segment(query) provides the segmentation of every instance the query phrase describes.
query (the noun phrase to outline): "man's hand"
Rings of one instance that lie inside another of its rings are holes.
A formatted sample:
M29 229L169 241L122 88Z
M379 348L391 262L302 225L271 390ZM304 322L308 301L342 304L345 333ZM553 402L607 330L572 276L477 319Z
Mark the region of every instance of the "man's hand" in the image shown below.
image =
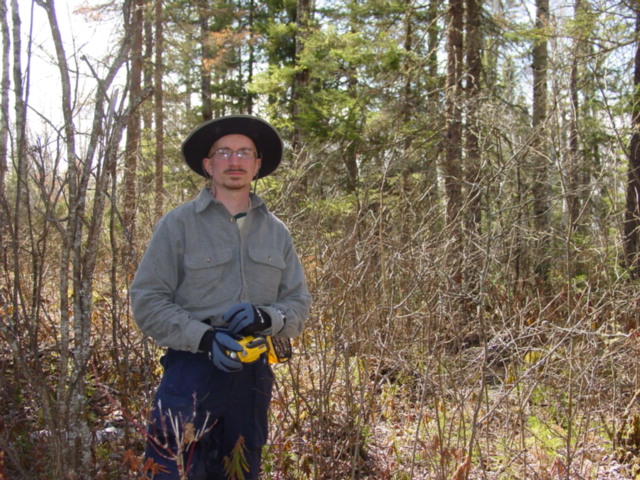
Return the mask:
M219 329L215 329L211 337L210 356L215 367L225 372L230 373L236 372L242 369L242 363L236 354L243 351L243 347L227 333Z
M223 319L228 324L228 328L231 333L235 335L245 336L254 334L256 332L260 332L270 328L272 323L271 318L264 310L260 309L249 303L240 303L231 308L224 314Z

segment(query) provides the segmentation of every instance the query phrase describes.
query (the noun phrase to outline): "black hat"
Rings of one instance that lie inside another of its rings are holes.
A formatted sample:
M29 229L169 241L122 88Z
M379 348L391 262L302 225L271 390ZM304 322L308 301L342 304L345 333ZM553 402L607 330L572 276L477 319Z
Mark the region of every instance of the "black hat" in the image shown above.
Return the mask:
M249 137L255 145L261 160L261 166L256 178L262 178L272 173L280 163L283 151L283 143L281 137L272 125L257 117L249 115L237 114L217 118L203 123L194 129L182 144L182 152L186 162L192 170L202 176L207 177L202 166L202 160L208 156L211 146L221 137L232 134L240 134Z

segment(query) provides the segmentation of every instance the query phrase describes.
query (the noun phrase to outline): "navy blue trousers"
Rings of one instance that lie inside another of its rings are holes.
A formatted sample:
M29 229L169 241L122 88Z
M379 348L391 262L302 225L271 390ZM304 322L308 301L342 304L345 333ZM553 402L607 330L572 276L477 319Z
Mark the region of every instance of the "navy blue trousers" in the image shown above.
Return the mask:
M187 469L189 480L227 480L224 470L224 458L229 458L240 437L244 439L244 453L250 472L243 471L246 480L255 480L259 477L262 447L266 444L268 429L268 413L273 383L273 373L265 358L251 364L245 364L242 370L236 373L226 373L214 367L206 354L169 350L161 361L164 368L164 374L156 394L149 429L145 456L152 459L158 471L153 480L178 480L179 474L176 459L177 444L185 445L195 436L200 436L199 440L190 444L183 453L183 462Z

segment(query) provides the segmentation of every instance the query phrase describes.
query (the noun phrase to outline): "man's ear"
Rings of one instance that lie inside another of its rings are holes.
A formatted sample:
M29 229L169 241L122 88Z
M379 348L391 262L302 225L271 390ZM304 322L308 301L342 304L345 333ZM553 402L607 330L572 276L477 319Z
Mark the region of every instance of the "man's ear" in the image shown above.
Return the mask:
M209 160L209 158L205 157L202 161L202 170L206 178L211 178L211 176L208 170Z
M255 168L253 179L257 179L261 166L261 160L262 159L258 158L257 159L256 170Z

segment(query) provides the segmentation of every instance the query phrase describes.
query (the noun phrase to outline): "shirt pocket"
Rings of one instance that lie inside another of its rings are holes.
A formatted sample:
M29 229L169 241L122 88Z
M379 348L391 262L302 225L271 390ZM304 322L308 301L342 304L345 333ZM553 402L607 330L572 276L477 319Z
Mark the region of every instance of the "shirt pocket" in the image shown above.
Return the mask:
M263 245L251 245L248 251L249 257L252 264L248 276L252 293L257 299L256 303L270 304L278 300L278 294L283 272L286 267L284 256L281 252Z
M217 303L227 300L229 287L234 281L233 252L229 247L218 247L218 248L200 251L184 255L184 277L180 289L182 296L188 299L186 307L210 307Z

